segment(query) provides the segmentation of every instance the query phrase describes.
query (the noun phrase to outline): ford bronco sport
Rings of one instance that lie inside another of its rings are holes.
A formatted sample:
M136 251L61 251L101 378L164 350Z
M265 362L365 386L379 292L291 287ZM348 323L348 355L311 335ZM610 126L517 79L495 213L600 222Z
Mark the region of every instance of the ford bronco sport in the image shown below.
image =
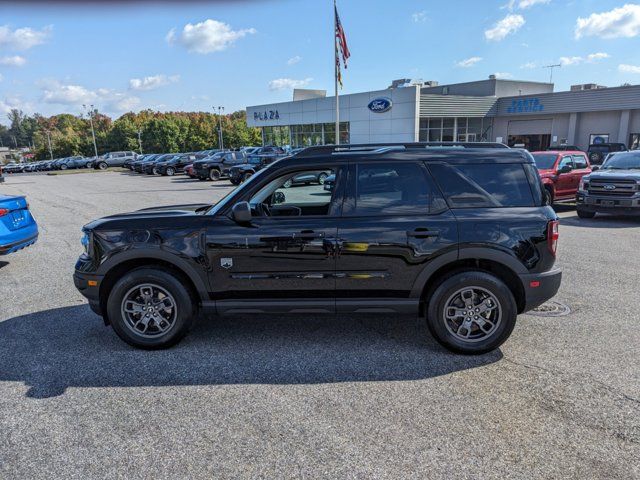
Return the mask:
M422 315L436 340L455 352L475 354L497 349L511 334L518 314L531 310L556 294L562 272L554 267L558 237L558 218L546 201L532 156L524 150L480 148L430 148L420 143L390 146L314 146L262 169L216 204L166 206L106 217L84 226L84 252L75 264L74 283L91 305L126 343L148 349L170 347L186 335L200 309L218 314L311 313L406 313ZM292 177L329 171L336 179L330 191L315 183L282 188Z

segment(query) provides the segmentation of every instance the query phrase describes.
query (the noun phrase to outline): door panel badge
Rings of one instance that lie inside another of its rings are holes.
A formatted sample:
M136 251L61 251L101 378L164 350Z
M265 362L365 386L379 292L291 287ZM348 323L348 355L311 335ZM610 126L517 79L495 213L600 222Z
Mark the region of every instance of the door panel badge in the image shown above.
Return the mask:
M220 264L222 268L229 269L233 267L233 259L231 258L221 258L220 260Z

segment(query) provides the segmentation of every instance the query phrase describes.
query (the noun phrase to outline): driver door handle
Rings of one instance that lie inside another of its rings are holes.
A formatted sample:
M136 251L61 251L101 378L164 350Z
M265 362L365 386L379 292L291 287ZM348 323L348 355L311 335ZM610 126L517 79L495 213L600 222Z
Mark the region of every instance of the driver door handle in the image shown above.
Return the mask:
M424 227L419 227L412 231L407 231L406 233L407 237L420 239L424 238L437 237L439 236L440 232L436 230L430 230Z

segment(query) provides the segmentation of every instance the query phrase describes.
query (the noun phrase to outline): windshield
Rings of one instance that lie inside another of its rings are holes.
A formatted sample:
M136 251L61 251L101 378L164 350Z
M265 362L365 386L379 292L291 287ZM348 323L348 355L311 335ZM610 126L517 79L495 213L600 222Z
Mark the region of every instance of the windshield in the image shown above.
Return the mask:
M533 155L537 168L541 170L552 169L555 163L557 158L557 154L533 154Z
M216 203L211 206L212 207L203 213L210 215L214 215L218 213L226 204L229 198L236 194L241 192L252 184L265 173L269 169L264 169L259 171L248 179L235 189L231 191Z
M640 169L640 152L635 152L631 153L618 153L614 155L609 156L602 166L601 168L602 170L627 169Z

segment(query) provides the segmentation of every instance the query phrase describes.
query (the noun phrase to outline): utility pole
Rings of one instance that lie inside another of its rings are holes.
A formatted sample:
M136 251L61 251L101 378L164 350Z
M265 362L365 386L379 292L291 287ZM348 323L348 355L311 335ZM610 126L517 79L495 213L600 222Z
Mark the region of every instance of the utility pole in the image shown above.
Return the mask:
M48 130L46 130L47 140L48 138L48 144L50 155L51 160L53 160L52 147L50 135L50 131Z
M137 132L138 136L139 148L141 156L143 154L142 147L141 136L142 130L140 129L139 128Z
M224 114L224 112L225 108L222 106L218 106L217 109L218 109L219 123L219 145L221 150L225 149L224 148L223 138L222 121L222 114Z
M12 136L12 137L14 141L15 146L16 150L18 148L17 139L15 135Z
M82 107L86 110L89 117L91 128L93 141L95 156L97 159L98 155L97 146L94 127L93 122L94 106L92 103L90 106L90 111L84 103Z
M552 64L554 65L549 65L542 67L544 68L548 68L550 71L550 79L549 83L553 83L553 72L554 68L561 68L562 64Z

